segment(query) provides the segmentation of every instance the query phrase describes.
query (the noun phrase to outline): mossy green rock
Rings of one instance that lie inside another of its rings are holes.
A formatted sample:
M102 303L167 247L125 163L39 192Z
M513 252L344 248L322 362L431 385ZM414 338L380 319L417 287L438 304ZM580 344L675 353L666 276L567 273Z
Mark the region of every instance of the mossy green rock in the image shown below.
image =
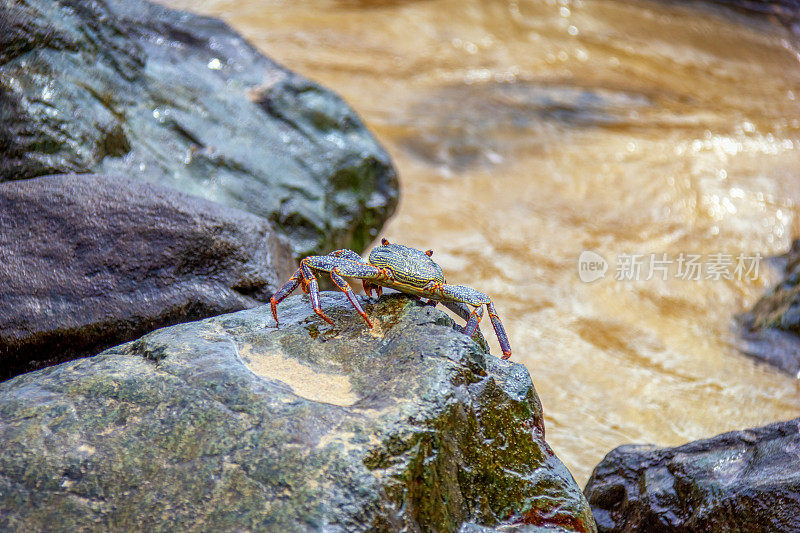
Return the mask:
M124 175L159 184L243 210L268 219L276 229L289 236L298 255L347 247L363 250L395 208L398 198L398 181L389 157L351 108L337 95L271 61L219 20L172 10L141 0L0 0L0 163L0 182L68 172Z
M92 357L19 376L0 385L0 530L220 530L323 531L410 530L455 531L507 523L585 531L595 529L588 505L572 477L545 442L541 406L525 366L489 356L479 344L463 335L445 313L398 294L364 305L376 326L370 330L339 293L323 293L322 304L337 326L324 323L312 312L306 296L291 297L279 307L280 326L276 326L267 306L162 329Z

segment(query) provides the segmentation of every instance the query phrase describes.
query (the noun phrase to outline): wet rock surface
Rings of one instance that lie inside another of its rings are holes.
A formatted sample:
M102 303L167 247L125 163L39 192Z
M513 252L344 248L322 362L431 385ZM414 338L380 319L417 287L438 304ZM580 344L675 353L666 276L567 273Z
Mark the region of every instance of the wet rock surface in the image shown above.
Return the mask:
M767 531L800 531L800 418L748 430L731 432L673 448L660 448L642 445L621 446L608 454L595 469L585 489L600 531L617 532L652 531Z
M794 34L795 38L800 37L800 1L796 0L692 0L696 4L707 4L736 12L757 18L761 18L780 23Z
M219 20L171 10L139 0L0 0L2 23L0 37L0 117L4 126L0 134L0 180L19 180L47 174L71 172L119 173L164 185L263 216L290 237L297 255L348 247L362 251L394 209L398 198L398 183L389 158L354 113L338 96L270 61Z
M292 252L286 238L277 235L264 219L223 205L122 176L70 175L42 177L0 184L0 369L1 378L94 353L137 337L158 327L253 307L267 300L295 268Z
M744 353L793 375L800 373L800 240L794 242L790 251L784 256L777 259L784 267L783 280L769 291L747 312L738 317L739 329L739 347Z
M313 313L306 296L290 297L279 306L280 327L276 327L267 306L162 329L95 356L19 376L0 385L0 508L0 528L33 530L58 524L59 528L136 529L395 531L401 528L450 531L517 522L514 530L529 531L545 526L582 532L595 529L588 505L570 475L545 442L541 406L525 366L493 357L459 331L444 313L400 294L363 304L376 326L370 331L341 293L322 293L322 306L337 326L329 326Z

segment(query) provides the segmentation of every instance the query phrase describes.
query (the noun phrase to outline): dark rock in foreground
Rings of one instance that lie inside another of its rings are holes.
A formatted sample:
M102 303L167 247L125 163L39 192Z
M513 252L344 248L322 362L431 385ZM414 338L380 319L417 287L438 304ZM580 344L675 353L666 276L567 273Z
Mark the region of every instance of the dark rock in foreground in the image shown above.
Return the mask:
M171 10L139 0L0 0L0 169L0 182L66 172L91 172L134 176L263 216L290 237L296 253L325 252L346 246L360 251L375 237L371 234L392 214L398 200L398 184L389 158L354 113L338 96L270 61L219 20Z
M750 311L739 316L738 320L741 327L739 347L744 353L793 375L800 373L800 240L794 242L792 248L780 261L785 264L784 279L769 291L754 305Z
M161 187L120 177L89 175L59 175L0 184L0 378L87 355L141 336L158 327L252 307L267 299L295 268L291 250L285 238L276 236L266 221L254 215Z
M595 530L588 504L570 475L545 442L541 407L525 366L492 357L457 330L445 313L398 294L365 306L376 327L370 331L340 293L322 293L322 305L337 326L331 327L313 313L306 296L289 297L279 308L281 326L276 328L268 306L163 329L99 355L16 377L0 385L0 509L0 528L22 530L91 528L121 530L381 531L416 530L457 531L463 523L493 525L503 521L581 531Z
M622 446L609 453L594 470L585 490L600 530L610 532L667 531L673 532L704 531L736 531L759 532L800 531L800 418L749 430L731 432L674 448L634 445Z

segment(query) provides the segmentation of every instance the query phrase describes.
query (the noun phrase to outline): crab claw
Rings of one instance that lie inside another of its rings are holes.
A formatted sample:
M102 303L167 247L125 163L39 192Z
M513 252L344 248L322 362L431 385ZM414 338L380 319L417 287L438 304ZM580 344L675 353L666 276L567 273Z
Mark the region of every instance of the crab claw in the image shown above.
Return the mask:
M362 280L362 285L367 296L372 298L372 291L375 290L377 297L381 298L383 286L373 284L368 281Z

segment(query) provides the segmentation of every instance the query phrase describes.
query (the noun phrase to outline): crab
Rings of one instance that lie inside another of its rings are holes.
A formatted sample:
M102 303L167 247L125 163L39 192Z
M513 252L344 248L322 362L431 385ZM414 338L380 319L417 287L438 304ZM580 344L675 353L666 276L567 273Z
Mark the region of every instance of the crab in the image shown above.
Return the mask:
M505 359L511 356L510 344L502 323L489 296L467 286L447 284L441 267L432 260L433 250L423 251L398 244L393 244L383 238L381 244L372 250L366 263L357 252L346 249L337 250L326 255L306 257L300 262L300 266L289 280L270 299L272 314L278 325L277 305L299 286L309 295L314 313L333 326L333 321L321 310L319 288L315 272L329 273L333 282L347 297L355 309L372 329L373 324L355 297L352 289L343 276L361 279L365 293L371 298L373 290L381 297L383 286L427 300L433 307L439 302L468 322L462 332L471 338L478 327L482 317L484 304L487 309Z

